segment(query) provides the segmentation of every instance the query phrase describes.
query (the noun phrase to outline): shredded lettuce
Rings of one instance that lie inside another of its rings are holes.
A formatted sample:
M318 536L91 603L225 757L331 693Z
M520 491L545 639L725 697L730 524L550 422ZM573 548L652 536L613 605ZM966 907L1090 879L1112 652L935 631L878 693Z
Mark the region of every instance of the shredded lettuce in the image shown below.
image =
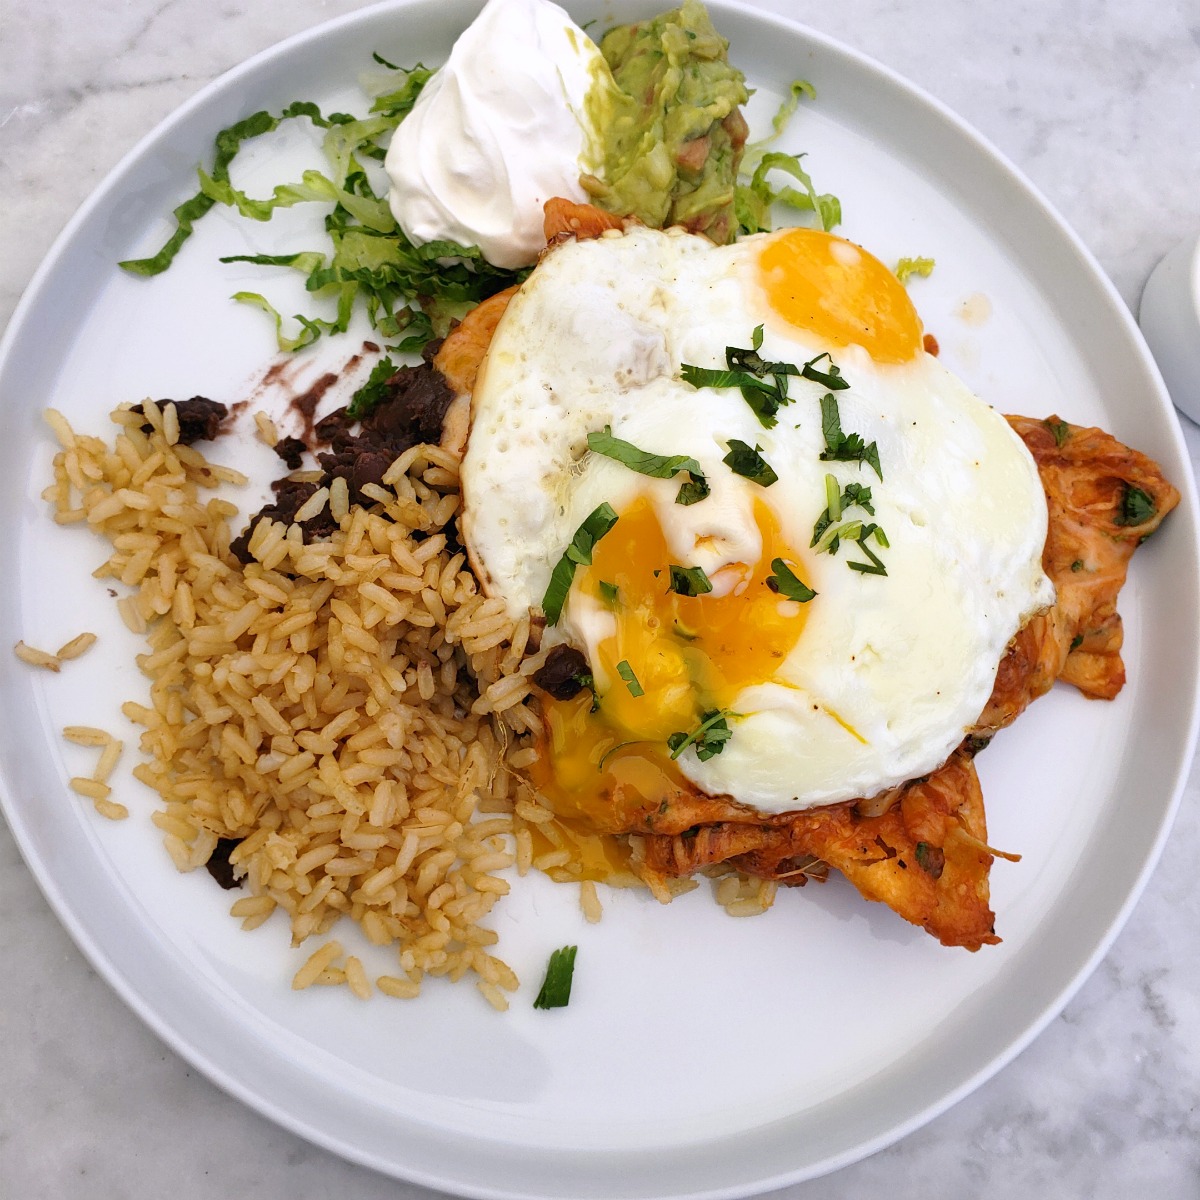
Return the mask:
M795 155L768 149L786 129L802 98L815 99L816 91L807 80L796 80L790 85L788 93L772 120L773 134L746 147L735 192L734 209L741 234L771 231L771 207L778 202L798 212L814 212L824 230L829 231L842 222L840 200L832 194L817 192L810 177L801 165L803 154ZM789 175L801 185L802 191L788 184L777 186L768 178L774 171Z
M933 271L935 264L935 259L926 257L902 257L894 269L894 273L902 284L906 284L911 276L916 275L927 278Z
M371 114L363 119L342 112L323 116L315 103L295 102L276 117L263 110L217 134L212 168L198 168L199 192L175 210L176 229L157 254L119 264L131 273L148 276L165 272L193 231L195 223L218 203L230 207L249 220L269 221L277 209L315 202L332 206L323 221L331 247L282 255L233 255L220 258L221 263L241 262L302 272L308 293L334 302L332 316L294 315L298 329L286 333L283 316L260 292L239 291L232 298L262 310L274 321L279 349L289 352L311 344L324 334L344 332L360 302L372 327L388 340L409 334L394 350L408 353L437 331L445 333L451 319L470 306L523 278L523 274L492 267L478 249L443 240L416 247L400 231L386 201L374 191L362 160L383 160L391 134L411 109L432 71L419 64L411 69L397 68L376 54L374 59L390 72L371 105ZM269 197L255 198L233 185L228 170L244 142L276 130L283 121L303 117L325 132L322 145L329 171L307 170L298 181L277 184Z

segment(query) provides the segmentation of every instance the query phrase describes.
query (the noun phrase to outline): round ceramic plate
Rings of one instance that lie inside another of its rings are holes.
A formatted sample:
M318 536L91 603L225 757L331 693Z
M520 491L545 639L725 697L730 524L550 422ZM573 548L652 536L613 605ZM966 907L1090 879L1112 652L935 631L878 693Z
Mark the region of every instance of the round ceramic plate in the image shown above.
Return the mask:
M117 260L155 250L218 130L260 107L277 111L299 96L331 108L366 110L358 79L375 51L398 63L439 62L478 6L461 0L416 0L368 9L287 42L211 85L133 151L71 223L29 290L0 352L6 436L0 446L0 517L12 548L0 639L54 648L85 628L101 635L92 652L53 676L0 655L1 745L5 810L32 870L76 942L140 1016L213 1080L285 1126L349 1158L428 1185L481 1197L731 1197L813 1176L866 1155L926 1121L999 1069L1053 1017L1103 954L1130 909L1162 845L1195 738L1198 605L1196 510L1186 458L1158 376L1122 305L1084 249L1030 188L960 121L886 71L811 31L715 2L713 15L757 90L749 115L761 131L793 77L811 79L819 96L796 115L783 142L844 205L843 232L883 257L934 256L937 269L910 290L947 363L998 409L1101 425L1159 460L1186 497L1161 533L1137 556L1123 600L1129 685L1114 703L1092 703L1060 687L1004 732L979 760L993 843L1024 856L991 872L1000 944L975 954L946 949L838 881L787 892L759 919L730 920L701 888L666 908L635 892L606 895L603 922L585 926L573 888L521 879L495 915L502 953L524 980L507 1014L494 1013L471 986L430 981L418 1001L356 1001L345 988L293 994L288 982L308 951L291 949L281 919L244 934L207 874L177 875L151 826L152 797L128 775L136 736L119 707L146 689L104 583L90 577L105 550L87 531L55 527L41 498L54 448L39 412L56 405L83 431L105 432L108 411L122 401L197 394L269 408L279 397L263 379L274 360L272 333L261 315L229 301L235 290L265 291L287 313L308 307L297 282L253 267L219 265L218 255L316 247L320 215L299 207L262 226L214 211L165 276L141 281L118 271ZM131 744L115 786L133 818L108 824L68 790L67 779L88 772L89 752L60 740L65 724L102 725ZM249 150L234 176L255 195L319 162L312 137L296 127ZM570 1007L547 1013L530 1007L549 949L580 946ZM347 361L359 341L327 340L286 368L295 386ZM579 2L575 19L628 20L654 11L645 1ZM215 448L265 478L271 457L246 434Z

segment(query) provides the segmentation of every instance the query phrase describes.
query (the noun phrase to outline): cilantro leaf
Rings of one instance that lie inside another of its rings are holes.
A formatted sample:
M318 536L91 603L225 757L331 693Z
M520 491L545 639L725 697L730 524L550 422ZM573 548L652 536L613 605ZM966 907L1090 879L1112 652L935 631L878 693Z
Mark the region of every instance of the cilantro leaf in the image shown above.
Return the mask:
M842 429L837 398L830 392L819 398L822 417L822 430L826 443L826 449L819 455L822 461L844 461L865 463L871 467L882 480L882 475L876 442L866 443L858 433L845 434Z
M554 568L541 605L548 624L556 624L562 612L577 566L591 564L593 551L597 542L606 535L618 519L617 512L606 502L599 505L584 521L576 532L570 544Z
M741 440L730 438L727 443L729 451L722 460L736 474L764 487L770 486L778 480L777 474L761 455L761 446L751 447Z
M389 357L385 357L376 363L367 380L353 395L347 408L347 416L352 419L359 420L368 414L385 398L387 392L386 383L396 373L397 367Z
M808 603L818 594L800 580L781 558L775 558L771 565L774 573L766 580L767 588L782 595L786 598L801 603Z
M570 1000L577 947L573 945L563 947L552 952L549 958L545 977L538 994L533 1003L533 1007L540 1009L548 1009L567 1006Z
M642 697L645 693L643 688L636 676L633 669L627 660L623 660L617 664L617 671L622 680L624 680L631 695L635 698Z
M593 713L600 708L600 698L596 687L593 673L589 671L579 671L570 678L580 685L580 689L587 689L591 694L591 699L589 711Z
M839 520L843 512L853 507L860 507L870 515L874 515L875 511L872 502L871 488L856 482L849 482L844 489L839 489L838 483L834 475L826 474L825 479L827 505L815 523L810 547L818 546L829 527ZM836 546L832 546L830 551L836 554Z
M1125 484L1118 513L1114 519L1115 524L1121 526L1135 526L1143 524L1152 519L1157 514L1157 508L1153 499L1146 491L1129 484Z
M1054 436L1056 447L1061 447L1066 441L1069 436L1070 430L1068 423L1050 418L1046 418L1043 423L1052 433Z
M671 564L669 568L670 574L670 580L669 591L684 596L698 596L712 591L712 585L702 567L687 567Z
M703 762L722 752L731 735L728 718L737 715L730 710L708 710L702 714L701 723L691 732L680 731L670 735L667 740L672 760L676 760L690 746L695 746L697 757Z
M769 429L777 424L776 412L793 400L787 393L787 378L802 373L793 363L765 361L758 352L761 346L763 326L759 325L752 333L752 348L726 347L727 370L704 368L688 364L681 364L680 378L691 386L719 388L738 387L747 403L764 427Z
M804 363L800 371L800 375L808 380L820 383L834 391L848 389L851 385L842 375L840 369L833 361L829 353L825 352ZM817 371L816 366L823 358L829 360L829 368L827 372Z
M606 425L603 431L588 433L587 440L589 449L613 460L640 474L653 478L668 479L681 472L687 473L690 479L681 485L676 497L676 504L689 505L707 497L711 491L696 459L684 455L666 456L644 451L629 442L611 435L611 426Z

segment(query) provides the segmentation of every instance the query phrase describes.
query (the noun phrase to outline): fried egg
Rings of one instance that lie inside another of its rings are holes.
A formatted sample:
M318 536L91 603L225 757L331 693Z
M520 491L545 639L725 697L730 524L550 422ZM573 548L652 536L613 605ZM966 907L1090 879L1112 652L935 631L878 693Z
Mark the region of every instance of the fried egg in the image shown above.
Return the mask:
M1054 593L1040 563L1047 527L1046 502L1032 458L1005 421L923 348L921 323L904 288L881 262L845 239L805 228L758 236L722 248L682 231L635 228L552 248L509 304L478 375L462 475L462 533L483 586L515 617L559 605L550 593L571 579L543 645L568 642L586 655L593 689L569 701L546 700L547 736L536 778L603 823L602 806L624 784L646 795L681 778L706 794L730 797L766 814L799 810L877 794L939 767L982 712L1008 640ZM692 459L691 468L660 479L634 468L655 460L588 447L613 447L612 438L647 455ZM598 510L616 515L593 546L575 536ZM708 485L703 499L683 487L698 476ZM731 368L753 378L748 400ZM760 396L774 389L777 411L764 411Z

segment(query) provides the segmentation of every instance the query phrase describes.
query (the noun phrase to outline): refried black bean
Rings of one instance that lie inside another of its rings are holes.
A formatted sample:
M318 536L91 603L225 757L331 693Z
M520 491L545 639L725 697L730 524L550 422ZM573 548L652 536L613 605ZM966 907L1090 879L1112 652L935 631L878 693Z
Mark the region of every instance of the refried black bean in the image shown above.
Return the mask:
M242 839L226 838L219 838L215 847L206 865L206 869L222 889L230 890L242 887L242 879L235 877L233 866L229 860L233 851L240 843Z
M588 673L588 664L586 658L578 649L561 643L549 651L546 661L532 676L532 682L556 699L563 700L571 699L581 691L584 685L580 677Z
M255 527L263 517L286 524L293 523L297 512L322 485L312 481L298 481L283 479L275 482L271 485L276 498L274 503L266 505L253 516L244 531L230 543L230 549L234 556L246 566L255 560L249 550L249 542ZM327 539L337 527L327 505L320 513L301 524L305 543Z
M414 367L403 367L386 382L390 395L374 409L363 422L363 431L377 437L386 444L399 447L399 453L413 445L424 442L436 443L440 440L444 419L453 395L443 376L430 363Z
M251 517L246 530L231 543L231 551L243 564L252 561L248 546L252 530L262 517L291 524L297 511L319 487L330 485L335 478L346 479L351 504L371 503L362 490L369 484L381 484L385 473L398 456L416 444L440 442L445 415L454 395L431 361L437 344L431 342L422 354L426 361L417 366L400 368L387 382L387 394L360 425L350 418L346 408L340 408L313 425L315 441L328 447L315 454L322 473L319 482L278 481L272 485L276 499ZM305 543L328 538L337 527L327 507L316 517L302 524ZM294 462L280 451L286 442L299 442L299 439L285 439L276 450L294 470L301 463L298 454Z
M292 470L298 470L302 464L302 457L307 448L303 440L296 437L289 436L279 440L273 448L276 455Z
M200 396L195 396L185 401L160 400L156 402L160 408L174 403L179 424L179 444L190 445L199 440L213 440L219 435L221 423L228 414L228 409L225 404ZM140 427L143 433L153 432L153 426L147 422ZM134 405L132 411L139 414L144 412L142 405Z

